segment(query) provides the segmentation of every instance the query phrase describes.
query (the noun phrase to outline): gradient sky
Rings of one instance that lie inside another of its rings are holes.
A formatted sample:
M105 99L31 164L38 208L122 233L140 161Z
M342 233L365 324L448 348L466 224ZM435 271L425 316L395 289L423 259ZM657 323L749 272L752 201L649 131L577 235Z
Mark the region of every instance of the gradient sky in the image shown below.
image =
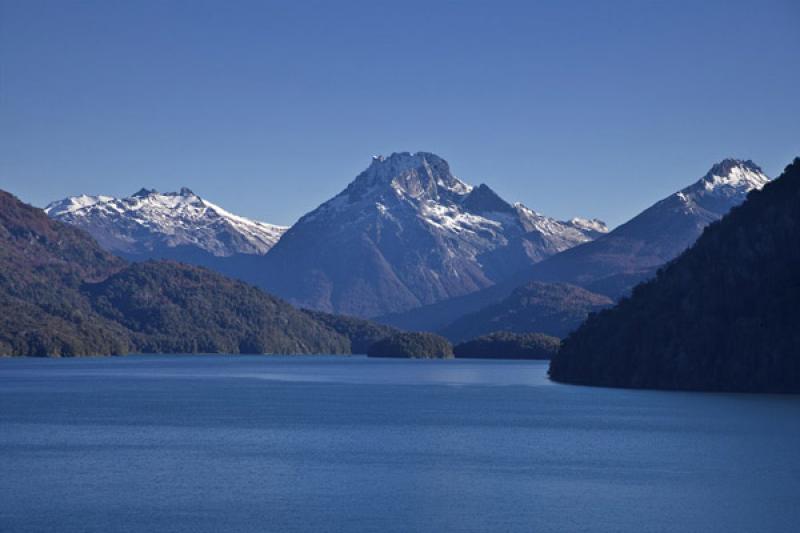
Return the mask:
M425 150L442 155L461 179L476 184L484 181L505 197L555 217L588 216L618 224L657 200L699 178L717 160L729 156L754 159L773 177L800 152L800 3L795 0L739 2L569 1L535 2L394 2L100 1L95 2L0 0L0 187L37 206L77 193L128 195L145 186L168 192L184 185L235 213L286 225L341 190L369 163L372 154Z

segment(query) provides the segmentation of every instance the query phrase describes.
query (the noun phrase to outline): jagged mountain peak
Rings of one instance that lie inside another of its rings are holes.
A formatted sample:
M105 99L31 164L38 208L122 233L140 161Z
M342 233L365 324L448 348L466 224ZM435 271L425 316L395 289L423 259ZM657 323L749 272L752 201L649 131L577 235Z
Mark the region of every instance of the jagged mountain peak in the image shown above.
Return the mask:
M675 194L682 204L690 209L703 208L724 214L734 205L741 203L750 191L763 188L770 180L760 167L750 160L727 158L713 165L709 171L696 182Z
M462 205L469 211L477 213L501 212L512 213L516 212L513 206L501 198L498 194L485 184L481 184L472 189L468 195L463 200Z
M88 231L106 248L116 252L145 257L160 257L169 249L179 247L196 248L215 256L228 256L236 254L264 254L272 247L286 230L286 228L237 216L200 197L186 186L176 192L160 193L154 189L142 188L131 196L123 198L107 196L75 196L51 203L44 210L52 218L78 226Z
M368 168L359 174L342 192L301 218L266 257L257 282L267 289L304 307L368 317L404 310L467 293L490 285L517 271L553 254L594 238L595 231L540 215L524 207L512 206L486 185L473 187L454 176L446 160L429 152L396 152L387 157L374 156Z
M147 188L143 187L129 197L127 198L138 198L143 199L153 197L177 197L195 199L201 199L191 188L184 186L177 191L160 193L156 188Z
M351 195L360 198L370 190L382 190L389 185L397 194L420 199L437 199L441 196L447 196L451 193L465 195L473 188L460 180L451 173L448 162L436 154L425 152L396 152L387 157L381 155L373 156L370 166L356 177L350 188Z
M427 165L439 167L445 172L449 173L449 164L441 157L435 154L428 152L405 152L394 152L388 156L378 155L373 156L370 167L390 169L392 173L402 172L404 170Z
M132 195L132 197L143 198L152 195L158 194L158 190L154 189L143 188L145 187L142 188Z
M763 170L751 160L744 160L731 158L727 158L713 165L707 174L701 178L700 182L705 190L712 190L721 187L726 187L743 188L747 190L758 189L762 188L769 180Z
M757 173L763 173L763 170L755 163L751 160L746 160L735 158L725 158L712 166L707 175L708 176L714 175L721 176L726 176L736 169L742 169Z

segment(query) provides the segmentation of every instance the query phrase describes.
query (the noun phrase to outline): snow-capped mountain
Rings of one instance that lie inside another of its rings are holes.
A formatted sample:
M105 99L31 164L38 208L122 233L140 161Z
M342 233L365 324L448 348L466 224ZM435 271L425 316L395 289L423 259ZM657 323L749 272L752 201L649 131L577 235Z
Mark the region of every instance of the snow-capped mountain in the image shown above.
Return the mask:
M50 217L79 227L87 231L105 248L119 254L135 257L171 257L181 259L180 250L188 253L224 257L240 254L265 254L280 238L287 228L252 220L235 215L200 197L187 188L182 188L179 192L165 193L144 189L127 198L116 198L108 196L75 196L51 203L44 210Z
M563 222L544 216L520 204L508 204L486 185L471 186L452 175L447 162L433 153L404 153L373 157L372 164L339 194L300 219L264 258L259 283L268 290L306 307L367 317L408 309L487 287L523 268L563 250L588 241L608 230L602 222L579 219Z
M726 159L712 166L708 173L697 182L662 201L673 206L677 203L678 209L693 213L710 213L715 220L725 214L733 207L743 202L747 194L752 190L762 188L769 180L760 167L750 160Z
M750 160L726 159L715 165L698 181L658 202L629 221L591 243L575 248L532 267L532 279L575 283L614 297L626 292L634 282L653 273L655 269L677 256L694 243L708 224L720 219L732 208L742 203L751 190L761 188L770 180L757 165Z
M759 167L750 160L726 159L715 165L698 181L658 202L614 230L591 241L571 248L545 259L493 286L461 297L422 307L413 311L383 318L382 322L402 328L413 329L441 330L461 317L499 303L518 287L533 281L544 282L569 283L612 298L626 294L635 284L652 276L658 268L676 257L695 242L707 225L722 218L732 208L742 203L751 190L761 188L770 180ZM498 321L491 326L502 330L505 325ZM496 316L500 316L500 311L495 309Z

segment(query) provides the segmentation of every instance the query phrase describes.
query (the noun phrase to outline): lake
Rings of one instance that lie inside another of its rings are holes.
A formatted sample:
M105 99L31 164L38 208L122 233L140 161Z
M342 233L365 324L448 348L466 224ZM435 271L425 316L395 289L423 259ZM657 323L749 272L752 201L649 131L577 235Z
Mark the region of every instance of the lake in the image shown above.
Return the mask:
M559 385L546 380L546 362L458 360L453 361L373 360L359 357L131 356L122 358L46 359L0 359L0 531L112 532L117 531L241 532L246 531L631 531L791 532L800 525L800 398L793 396L634 391Z

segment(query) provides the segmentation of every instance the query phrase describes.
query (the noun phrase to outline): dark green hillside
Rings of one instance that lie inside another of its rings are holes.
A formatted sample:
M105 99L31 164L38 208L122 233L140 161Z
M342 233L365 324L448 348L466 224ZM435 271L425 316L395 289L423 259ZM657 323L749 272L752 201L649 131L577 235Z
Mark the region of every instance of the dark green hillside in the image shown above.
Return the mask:
M370 346L375 343L399 332L397 329L367 320L345 315L339 315L303 309L301 311L307 314L313 319L349 339L351 352L355 354L366 354Z
M40 210L24 204L5 191L0 191L0 355L48 355L63 356L102 354L123 354L131 349L130 333L123 327L98 315L80 292L80 288L84 281L102 279L125 267L125 263L104 251L85 232L69 226L53 222Z
M708 227L694 246L658 273L656 279L638 286L630 297L615 307L592 316L564 342L558 355L552 360L550 374L553 380L584 384L629 387L733 391L800 392L800 198L800 159L796 159L782 175L759 192L751 192L746 202L720 221Z
M560 339L539 333L528 333L518 334L504 331L493 333L455 345L454 352L456 358L522 359L549 359L555 355L559 348Z
M53 276L66 283L73 283L77 279L101 279L125 266L125 262L105 251L83 231L67 225L51 221L43 211L23 203L7 192L0 190L0 264L2 268L3 280L18 287L22 284L40 281L46 277Z
M335 353L350 353L350 343L346 338L281 300L268 295L259 289L202 268L171 262L150 261L133 264L102 282L83 287L94 309L104 317L121 324L133 332L137 349L144 352L177 353Z
M594 293L575 285L560 283L531 282L516 289L506 298L500 302L464 316L438 332L455 342L499 331L519 333L539 332L558 337L564 336L579 326L590 313L612 305L614 301L603 295Z
M395 334L372 345L367 352L369 357L388 357L434 359L445 358L453 358L453 351L452 346L447 339L431 333L408 333L404 332Z
M207 352L244 353L349 353L350 340L307 314L255 288L200 268L165 262L153 262L130 265L104 251L83 231L50 219L40 210L24 204L8 193L0 191L0 355L72 356L124 354L130 352L165 352L184 353Z

